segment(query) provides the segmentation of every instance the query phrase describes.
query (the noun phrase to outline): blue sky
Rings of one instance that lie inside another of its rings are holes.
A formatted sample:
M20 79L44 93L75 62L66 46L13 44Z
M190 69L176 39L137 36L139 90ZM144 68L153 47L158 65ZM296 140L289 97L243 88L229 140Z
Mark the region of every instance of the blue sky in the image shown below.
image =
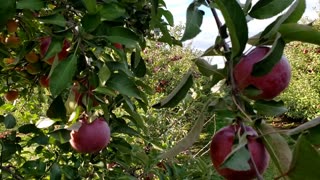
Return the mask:
M205 7L200 8L205 11L205 14L201 28L202 32L198 36L192 40L192 47L204 50L211 46L214 42L217 34L217 29L213 18L211 13L209 9ZM185 17L187 6L194 0L165 0L168 10L170 10L174 17L175 23L176 25L181 23L185 24L186 15ZM248 24L249 26L249 35L251 36L259 32L265 28L269 23L273 21L273 19L266 20L256 20L252 21ZM320 1L316 0L306 0L307 4L307 8L305 12L304 16L311 20L312 20L319 16L314 8L319 9L320 7ZM242 2L245 0L239 0Z

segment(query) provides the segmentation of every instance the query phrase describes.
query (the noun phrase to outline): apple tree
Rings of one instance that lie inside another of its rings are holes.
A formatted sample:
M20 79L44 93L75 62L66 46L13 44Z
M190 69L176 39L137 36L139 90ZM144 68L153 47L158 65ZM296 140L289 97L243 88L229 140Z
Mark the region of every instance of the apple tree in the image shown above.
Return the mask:
M298 23L305 9L305 0L293 0L281 1L260 0L255 4L248 0L243 4L235 0L222 0L218 1L202 0L193 1L186 10L187 23L181 38L174 36L167 28L174 25L172 15L166 8L165 1L130 1L126 0L112 1L83 0L79 1L24 0L10 1L1 0L0 23L1 92L4 96L5 101L1 101L0 121L7 130L1 137L0 146L1 154L0 169L2 178L27 179L85 179L132 179L137 178L144 179L163 178L171 173L162 160L171 161L180 153L191 147L198 139L204 125L205 113L213 114L230 125L216 133L212 140L210 152L213 165L217 172L225 178L262 179L270 158L278 170L276 177L287 179L315 179L320 176L316 168L320 161L319 153L316 147L320 119L317 118L294 129L283 131L279 131L266 123L265 118L280 115L286 111L283 102L275 99L289 84L291 73L289 62L282 54L286 44L292 41L301 41L320 45L320 33L311 26ZM198 57L193 58L194 66L185 72L181 80L174 89L159 101L151 104L148 98L153 92L144 78L153 72L149 71L144 54L150 40L168 47L176 45L193 38L200 32L204 12L198 8L203 5L210 9L219 32L211 47ZM194 84L194 79L200 74L207 77L208 90L218 84L224 92L222 96L207 96L188 134L173 146L165 150L156 146L157 137L151 137L147 113L151 108L173 110L187 95ZM260 33L253 37L248 37L248 28L247 24L250 19L266 19L274 16L278 17ZM16 108L18 101L33 102L33 109L39 109L34 118L28 118L25 113ZM225 66L222 70L208 63L203 56L219 56L225 57ZM248 44L252 45L250 52L245 52ZM218 9L223 17L218 16ZM225 147L222 152L220 147Z

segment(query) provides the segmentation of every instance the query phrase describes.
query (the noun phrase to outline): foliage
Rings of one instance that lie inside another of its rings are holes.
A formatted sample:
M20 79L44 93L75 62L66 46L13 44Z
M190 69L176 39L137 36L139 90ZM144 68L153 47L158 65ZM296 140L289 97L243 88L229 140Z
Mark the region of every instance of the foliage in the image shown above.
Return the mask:
M0 137L1 159L0 164L1 178L6 179L166 179L193 178L205 179L215 177L216 173L208 161L209 141L218 128L227 124L249 125L255 128L268 151L274 165L278 171L276 175L292 179L299 179L302 173L306 179L317 179L317 175L303 170L303 166L317 167L319 159L318 150L312 145L318 145L316 138L320 121L316 119L294 129L280 134L268 124L264 123L263 119L281 114L285 109L282 101L256 101L248 98L240 92L234 81L233 68L243 56L245 47L248 43L256 46L272 45L270 52L258 63L254 64L252 76L262 76L270 71L280 58L287 43L297 41L319 44L320 32L307 25L297 23L305 9L305 0L285 1L274 1L261 0L255 4L248 0L244 5L235 0L207 1L201 0L192 2L186 11L187 19L185 27L180 26L170 32L169 27L174 25L172 14L167 10L164 0L126 1L128 0L110 1L84 0L79 1L22 0L18 1L1 1L0 30L0 93L5 94L11 90L18 90L19 98L13 102L0 101L0 116L1 128L6 130ZM89 121L94 119L98 116L104 118L111 128L111 142L106 148L95 154L84 154L76 153L69 144L70 130L78 130L79 118L88 117ZM203 5L212 11L219 30L216 40L202 55L186 47L175 47L196 36L201 30L203 11L198 8ZM262 19L276 16L281 12L280 16L256 37L248 37L247 14L256 19ZM209 63L202 56L224 56L225 64L223 70ZM226 165L243 159L235 147L233 157L224 161ZM49 86L45 87L40 81L43 76L48 77ZM221 23L216 11L221 11L226 24ZM308 154L308 162L303 158L304 154ZM242 141L242 147L246 146L246 141ZM229 36L231 43L226 43Z
M297 42L289 43L286 49L285 54L290 60L292 67L292 78L291 83L289 87L280 97L285 103L288 108L287 115L294 119L312 119L320 115L320 83L319 85L320 77L320 60L319 62L320 54L320 48L316 45L309 44ZM318 29L319 24L319 20L314 23L314 27Z

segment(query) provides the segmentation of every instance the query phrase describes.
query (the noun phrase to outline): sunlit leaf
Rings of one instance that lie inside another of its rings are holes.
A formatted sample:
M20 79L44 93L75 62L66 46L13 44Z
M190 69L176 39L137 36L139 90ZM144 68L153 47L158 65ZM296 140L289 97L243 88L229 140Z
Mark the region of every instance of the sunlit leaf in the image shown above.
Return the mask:
M54 124L55 122L55 121L49 118L44 117L40 117L40 119L41 120L37 121L36 125L35 123L36 127L41 129L42 128L47 128Z

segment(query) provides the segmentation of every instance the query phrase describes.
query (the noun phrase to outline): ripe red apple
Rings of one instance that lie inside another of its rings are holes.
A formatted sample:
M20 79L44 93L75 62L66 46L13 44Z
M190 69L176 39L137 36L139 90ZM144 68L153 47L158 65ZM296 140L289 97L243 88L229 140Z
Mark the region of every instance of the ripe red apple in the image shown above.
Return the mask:
M239 125L229 125L219 130L214 136L211 143L210 151L211 159L215 168L219 174L229 180L247 180L255 178L256 174L251 161L248 162L250 166L250 170L244 171L240 171L227 168L222 168L220 167L229 153L232 151L232 148L237 139L236 138L240 130L240 134L243 134L243 129L241 129ZM268 165L269 161L269 155L265 147L255 130L248 126L245 126L246 132L248 133L247 138L248 142L247 147L250 153L252 158L255 163L260 174L262 174L266 169Z
M107 123L104 118L101 117L96 119L91 123L89 123L84 119L80 120L81 124L81 126L78 130L78 131L73 130L70 134L71 138L69 142L71 143L72 148L81 153L96 153L98 152L107 146L110 141L110 129Z
M47 52L49 47L51 43L51 37L47 36L49 37L44 37L40 39L40 53L41 57L44 57ZM63 42L62 50L57 54L59 62L65 59L68 55L68 47L69 49L71 45L69 41L65 39ZM53 64L55 57L56 56L53 56L46 60L47 63L51 65Z
M258 100L259 99L270 100L279 95L289 84L291 76L291 70L290 65L287 59L283 55L278 63L274 66L272 70L265 75L257 77L251 75L254 64L262 60L265 55L269 52L270 48L268 47L257 47L243 57L241 59L239 63L235 66L233 74L234 76L235 82L239 90L250 99ZM262 92L259 94L246 94L244 90L250 86L253 86Z
M40 75L39 82L40 86L46 88L50 87L49 86L50 79L49 79L47 75L42 75L41 77Z
M7 92L7 94L6 92L4 96L7 101L13 101L17 99L19 95L19 92L15 90L11 90Z

